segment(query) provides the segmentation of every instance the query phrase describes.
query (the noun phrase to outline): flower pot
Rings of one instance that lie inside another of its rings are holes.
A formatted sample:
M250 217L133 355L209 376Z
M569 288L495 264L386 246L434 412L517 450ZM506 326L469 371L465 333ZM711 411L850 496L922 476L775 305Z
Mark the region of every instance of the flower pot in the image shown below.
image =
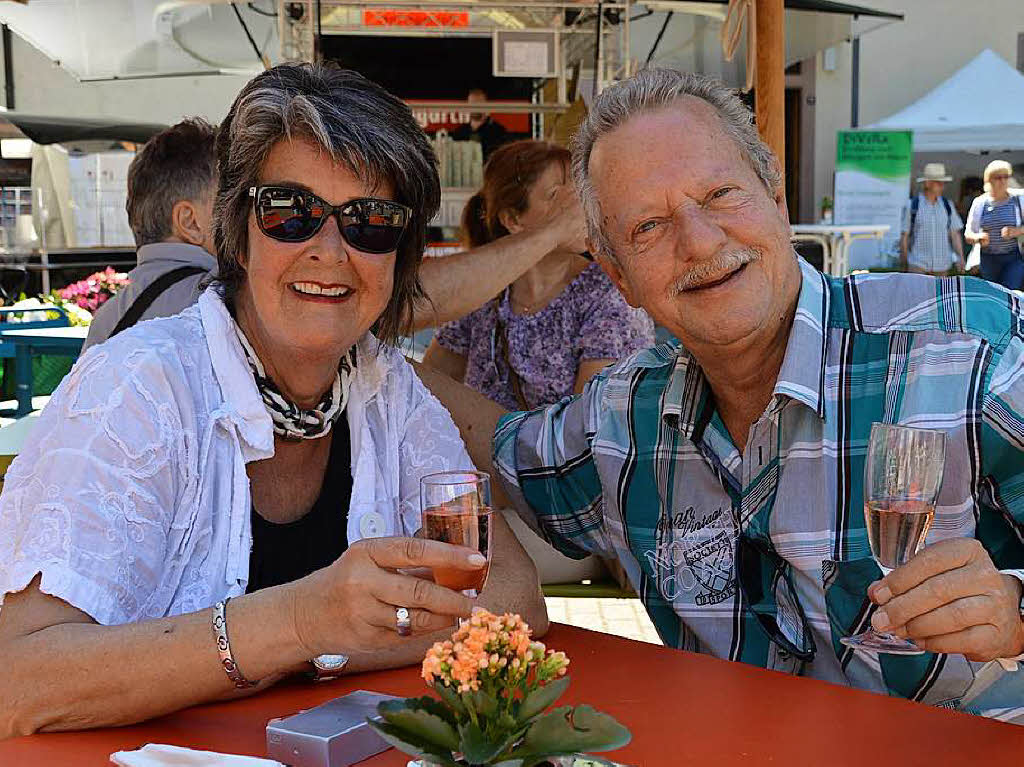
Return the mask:
M538 766L540 767L574 767L577 759L583 755L572 756L554 757L546 762ZM423 760L412 760L407 763L407 767L441 767L435 763Z

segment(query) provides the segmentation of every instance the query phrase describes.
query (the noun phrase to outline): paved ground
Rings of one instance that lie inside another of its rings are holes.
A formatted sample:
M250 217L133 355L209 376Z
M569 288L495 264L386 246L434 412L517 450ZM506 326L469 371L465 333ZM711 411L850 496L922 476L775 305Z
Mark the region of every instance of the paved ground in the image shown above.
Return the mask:
M662 644L653 625L639 599L593 598L563 598L547 597L546 602L550 620L655 644Z

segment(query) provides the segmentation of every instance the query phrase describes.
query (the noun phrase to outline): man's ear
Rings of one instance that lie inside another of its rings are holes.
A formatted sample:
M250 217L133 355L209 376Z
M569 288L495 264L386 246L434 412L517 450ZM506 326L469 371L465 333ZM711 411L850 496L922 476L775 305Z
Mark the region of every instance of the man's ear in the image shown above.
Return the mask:
M779 211L786 223L787 229L792 235L791 223L790 221L784 183L780 183L779 187L774 194L775 203Z
M623 273L619 264L615 258L598 250L588 236L586 243L588 249L602 269L616 286L628 304L634 308L640 308L629 282Z
M195 205L191 200L179 200L173 205L171 213L171 226L172 234L177 240L202 247L207 240L199 219L199 214Z

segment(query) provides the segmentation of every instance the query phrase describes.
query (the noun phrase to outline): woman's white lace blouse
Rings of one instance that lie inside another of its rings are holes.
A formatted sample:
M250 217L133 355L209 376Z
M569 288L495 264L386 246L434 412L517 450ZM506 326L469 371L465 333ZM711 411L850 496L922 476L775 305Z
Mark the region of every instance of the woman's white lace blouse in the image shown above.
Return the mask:
M191 612L245 592L249 566L251 496L245 463L273 455L273 428L232 327L233 321L218 294L208 289L196 305L175 317L145 322L86 352L53 395L22 451L7 472L0 502L0 597L23 589L41 572L41 591L63 599L105 626ZM347 408L352 445L353 488L347 528L349 544L366 537L412 534L419 528L419 477L430 472L473 468L449 414L421 383L401 354L367 335L358 345L358 363Z

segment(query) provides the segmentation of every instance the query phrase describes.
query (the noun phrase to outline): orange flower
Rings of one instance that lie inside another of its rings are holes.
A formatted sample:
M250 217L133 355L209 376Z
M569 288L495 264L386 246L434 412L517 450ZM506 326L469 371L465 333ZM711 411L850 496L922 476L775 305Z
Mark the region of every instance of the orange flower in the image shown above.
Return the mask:
M504 690L507 696L514 696L516 686L533 672L534 686L564 674L568 661L565 654L548 651L543 643L531 641L531 630L518 614L495 615L481 610L461 625L448 641L435 643L426 653L422 666L422 676L428 685L433 686L439 683L460 693L479 690L484 683L488 689Z

